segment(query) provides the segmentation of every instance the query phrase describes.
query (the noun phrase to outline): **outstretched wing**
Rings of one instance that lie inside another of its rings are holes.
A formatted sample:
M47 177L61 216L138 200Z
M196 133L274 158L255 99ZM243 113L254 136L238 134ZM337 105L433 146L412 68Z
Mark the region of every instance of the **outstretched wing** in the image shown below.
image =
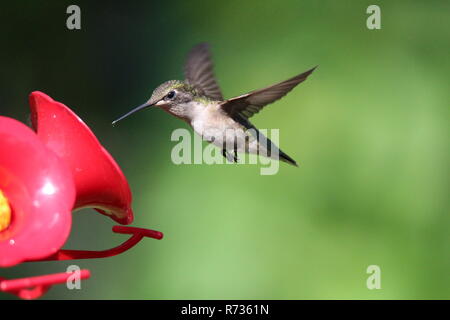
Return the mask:
M209 49L209 45L206 43L202 43L192 48L188 55L185 67L185 77L188 83L193 86L201 94L215 100L223 100L223 96L214 76L213 69L213 65Z
M296 86L303 81L317 68L315 67L301 74L287 80L268 87L245 94L225 101L221 104L221 108L229 115L233 118L238 115L249 118L259 111L265 106L283 97Z

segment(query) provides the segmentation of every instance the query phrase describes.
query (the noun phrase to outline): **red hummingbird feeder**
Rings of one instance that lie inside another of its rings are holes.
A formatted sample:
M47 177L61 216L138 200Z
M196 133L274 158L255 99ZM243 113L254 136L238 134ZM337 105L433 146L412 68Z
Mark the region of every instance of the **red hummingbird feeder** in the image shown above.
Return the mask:
M102 251L69 250L61 249L68 237L71 229L72 211L83 208L92 208L121 224L126 225L133 222L133 212L131 207L132 195L126 178L118 165L83 121L65 105L54 100L42 92L32 92L29 98L33 130L20 122L10 118L0 116L0 267L11 267L21 263L39 261L103 258L117 255L131 248L145 237L157 239L162 239L163 233L153 230L124 226L114 226L112 230L116 233L132 235L118 247ZM43 295L53 285L66 282L72 273L59 273L55 274L9 280L0 277L0 291L10 293L24 299L34 299ZM90 277L89 270L80 270L79 279L86 279Z

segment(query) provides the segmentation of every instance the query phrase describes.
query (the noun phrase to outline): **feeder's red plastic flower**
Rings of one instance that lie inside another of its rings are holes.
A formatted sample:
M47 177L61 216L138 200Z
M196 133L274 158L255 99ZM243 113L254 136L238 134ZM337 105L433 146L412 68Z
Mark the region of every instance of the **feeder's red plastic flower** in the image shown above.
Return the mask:
M9 267L25 261L61 260L101 258L117 255L131 248L145 237L162 239L163 234L157 231L133 227L113 226L113 232L132 236L119 246L104 251L60 250L69 235L71 224L71 211L79 208L92 207L122 224L132 223L131 193L128 183L120 168L81 119L67 107L41 92L33 92L29 97L34 131L12 118L0 117L0 267ZM25 299L34 299L45 293L52 285L65 282L71 274L61 273L36 277L8 280L0 277L0 291L11 293ZM80 279L87 279L90 275L88 270L81 270Z
M0 190L3 194L3 206L8 208L1 214L11 214L10 222L0 232L0 267L9 267L27 260L37 260L48 256L57 252L67 239L71 226L71 212L75 198L75 188L71 173L67 167L54 152L47 148L31 129L16 120L0 116Z
M68 165L73 175L76 187L76 201L74 209L89 207L95 208L101 213L109 216L116 221L122 224L130 224L133 220L133 213L131 207L132 196L128 183L120 168L111 156L100 143L90 129L78 116L62 103L55 101L44 93L36 91L29 96L32 124L40 139Z

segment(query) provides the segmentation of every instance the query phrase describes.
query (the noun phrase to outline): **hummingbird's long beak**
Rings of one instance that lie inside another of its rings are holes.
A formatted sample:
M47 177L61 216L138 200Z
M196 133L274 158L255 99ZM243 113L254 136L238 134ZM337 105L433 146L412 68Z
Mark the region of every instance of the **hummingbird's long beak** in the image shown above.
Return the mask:
M151 106L155 104L151 103L148 103L148 102L146 103L141 105L135 108L129 112L112 122L112 126L113 125L119 121L120 121L125 118L134 113L143 109Z

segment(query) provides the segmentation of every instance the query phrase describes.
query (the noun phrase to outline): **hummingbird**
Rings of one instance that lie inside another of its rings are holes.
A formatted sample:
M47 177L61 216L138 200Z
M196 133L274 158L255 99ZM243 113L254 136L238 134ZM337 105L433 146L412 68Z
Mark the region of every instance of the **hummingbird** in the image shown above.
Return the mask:
M184 68L185 80L170 80L163 83L154 90L149 100L112 122L113 125L119 121L138 111L152 107L157 107L178 118L188 123L201 138L213 144L222 149L222 154L229 162L239 162L238 153L242 152L254 154L261 154L269 158L280 160L292 165L297 166L296 162L281 150L271 141L259 132L249 119L267 105L281 98L302 82L315 70L317 66L289 79L261 89L228 99L224 99L219 86L214 75L212 59L208 43L200 43L191 49L188 54Z

